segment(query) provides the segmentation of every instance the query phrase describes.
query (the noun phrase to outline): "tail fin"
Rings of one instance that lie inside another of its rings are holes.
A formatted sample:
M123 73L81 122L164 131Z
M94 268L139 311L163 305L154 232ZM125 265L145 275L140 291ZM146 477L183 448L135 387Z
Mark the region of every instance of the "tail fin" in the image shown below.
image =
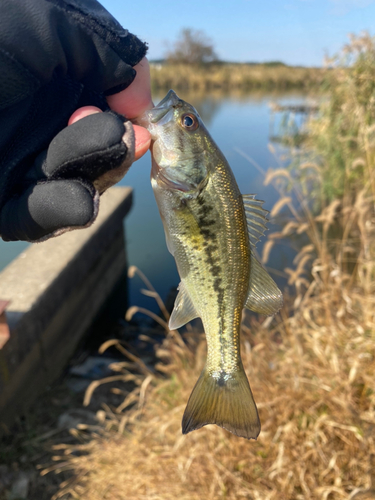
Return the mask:
M190 396L182 421L182 432L185 434L209 424L215 424L227 430L240 437L256 439L260 432L260 422L257 410L246 375L241 365L241 369L227 380L223 378L217 379L208 374L204 368Z

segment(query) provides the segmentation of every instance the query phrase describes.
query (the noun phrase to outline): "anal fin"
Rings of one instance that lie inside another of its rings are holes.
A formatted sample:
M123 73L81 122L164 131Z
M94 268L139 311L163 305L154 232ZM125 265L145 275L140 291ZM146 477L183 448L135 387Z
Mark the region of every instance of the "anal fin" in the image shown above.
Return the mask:
M251 251L250 275L248 296L245 305L245 307L252 311L266 315L271 315L276 313L283 306L283 297L281 292L274 281L256 258L253 252Z
M259 262L254 255L254 251L256 244L265 231L267 222L266 216L268 212L262 206L264 202L255 198L255 195L242 195L246 219L251 252L250 273L248 296L245 307L255 312L266 315L270 315L274 314L282 307L283 301L282 294L276 284Z

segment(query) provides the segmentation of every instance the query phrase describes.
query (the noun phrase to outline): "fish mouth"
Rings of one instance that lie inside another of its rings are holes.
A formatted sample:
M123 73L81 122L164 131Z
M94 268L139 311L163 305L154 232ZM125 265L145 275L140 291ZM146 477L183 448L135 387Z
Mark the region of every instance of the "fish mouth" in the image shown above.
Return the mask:
M167 105L168 107L173 106L179 104L181 100L173 90L169 90L166 96L160 101L156 107L157 108Z
M181 105L181 100L173 90L169 90L166 96L161 100L157 106L147 112L150 123L156 123L162 119L170 110L172 108Z
M151 109L146 111L139 117L131 121L135 124L142 126L149 130L151 133L152 126L162 120L168 113L172 109L180 106L184 103L177 95L173 90L169 90L166 96L160 101L158 105Z

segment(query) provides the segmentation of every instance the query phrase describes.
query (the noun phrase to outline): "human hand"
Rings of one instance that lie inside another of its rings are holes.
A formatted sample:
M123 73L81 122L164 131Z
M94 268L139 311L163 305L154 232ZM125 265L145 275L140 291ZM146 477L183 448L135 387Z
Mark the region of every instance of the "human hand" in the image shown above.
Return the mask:
M146 51L145 45L126 31L94 0L56 0L52 2L41 0L13 0L0 2L0 62L2 69L0 76L0 198L0 234L4 240L41 241L69 230L90 225L97 216L99 204L99 194L123 177L134 159L141 156L149 147L148 131L136 127L113 111L108 111L107 96L111 107L116 111L132 113L132 106L136 115L151 105L149 76L141 76L148 63L142 60ZM92 111L105 111L93 115ZM131 104L132 94L136 101ZM91 105L91 112L85 106Z
M150 70L147 58L146 57L133 68L138 72L134 80L130 86L121 92L108 96L107 101L110 108L114 111L126 117L131 121L135 120L139 117L148 109L150 109L154 106L151 98L150 77ZM134 159L135 161L142 157L149 149L151 141L150 133L145 128L133 123L133 127L135 139L135 148ZM76 110L70 118L68 124L70 125L89 115L101 112L100 109L94 106L86 106Z

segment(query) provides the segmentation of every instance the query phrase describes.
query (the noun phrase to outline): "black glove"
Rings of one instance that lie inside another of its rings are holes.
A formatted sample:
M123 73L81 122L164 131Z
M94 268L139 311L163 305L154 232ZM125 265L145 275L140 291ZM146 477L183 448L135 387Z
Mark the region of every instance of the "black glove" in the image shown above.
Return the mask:
M122 28L96 0L1 0L0 6L0 234L4 240L40 241L70 229L90 225L97 215L99 195L108 187L121 179L134 159L134 136L131 124L122 117L108 110L105 96L118 92L131 84L136 73L133 68L144 56L147 49L145 44ZM94 105L107 112L94 114L66 127L69 118L75 109L87 105Z

